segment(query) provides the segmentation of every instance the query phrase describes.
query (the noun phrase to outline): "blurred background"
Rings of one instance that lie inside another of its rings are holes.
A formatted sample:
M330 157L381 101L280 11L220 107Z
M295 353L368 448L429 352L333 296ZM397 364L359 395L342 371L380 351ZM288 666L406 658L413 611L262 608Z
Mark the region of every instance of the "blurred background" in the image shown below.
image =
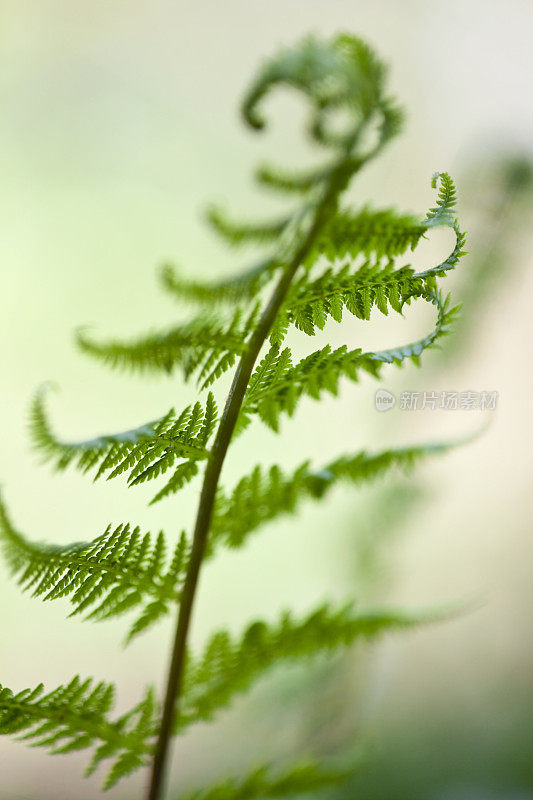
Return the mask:
M248 133L238 120L238 101L261 59L308 32L329 35L341 29L363 36L390 65L390 88L407 110L405 130L349 191L354 202L424 213L435 200L428 181L435 170L448 170L458 183L462 226L469 232L468 255L446 284L465 305L458 333L416 367L387 372L383 386L391 391L497 391L497 411L375 411L375 381L345 385L338 399L305 403L277 439L258 425L237 443L223 474L229 486L258 461L293 466L309 456L318 464L342 452L458 436L491 422L482 437L405 477L358 489L340 489L326 502L262 530L243 552L225 554L204 569L194 621L193 645L199 647L213 628L225 626L236 632L254 618L274 619L287 607L303 613L327 599L354 598L360 606L434 607L452 601L475 601L469 611L454 620L357 648L341 659L273 672L212 725L197 727L176 746L171 775L175 790L272 758L333 752L351 741L364 743L371 757L341 797L365 800L524 800L533 796L533 685L530 409L533 386L530 374L533 116L531 97L533 7L529 0L450 0L442 4L411 0L227 0L223 2L0 0L2 38L0 80L0 290L1 294L0 481L16 525L33 539L62 543L94 538L111 522L133 521L148 530L164 528L171 537L191 526L200 485L148 509L151 487L127 491L119 481L95 484L74 472L52 476L29 449L26 427L29 400L38 385L52 378L60 387L50 403L56 430L68 439L132 427L190 401L195 390L179 381L113 374L76 353L72 333L86 323L99 334L128 335L173 323L187 313L162 294L155 279L157 265L172 260L192 277L227 275L247 258L222 249L201 221L206 201L224 199L232 212L255 216L277 208L275 199L258 193L251 178L254 163L267 159L291 166L305 165L311 151L302 141L303 102L285 94L270 99L271 128L262 137ZM120 645L126 623L84 624L66 619L60 604L41 604L22 594L0 566L0 683L17 690L43 681L51 687L80 673L116 681L124 709L137 700L147 682L162 686L172 622L166 621L124 650ZM0 742L0 797L12 800L88 800L99 794L99 780L80 777L86 754L57 758L8 740ZM355 320L327 330L327 340L375 349L400 344L426 331L431 317L414 308L404 319L377 318L372 327ZM445 232L435 232L410 261L416 266L435 264L451 243ZM145 777L140 774L108 795L118 800L138 796ZM295 349L309 350L310 341L294 338Z

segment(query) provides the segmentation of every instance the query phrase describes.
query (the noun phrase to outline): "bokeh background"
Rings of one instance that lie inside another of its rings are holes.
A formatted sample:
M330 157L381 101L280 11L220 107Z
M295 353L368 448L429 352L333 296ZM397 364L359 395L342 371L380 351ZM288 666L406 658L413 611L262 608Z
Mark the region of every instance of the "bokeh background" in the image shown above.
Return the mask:
M341 660L273 672L212 726L200 726L178 744L171 769L174 791L264 760L330 752L350 741L362 742L372 755L343 796L365 799L520 800L533 796L533 686L530 410L533 391L530 369L532 269L530 160L533 156L533 108L531 97L533 7L529 0L402 0L229 0L225 2L1 0L0 139L0 438L0 477L16 525L34 539L61 542L93 538L111 522L134 521L149 530L165 529L171 537L191 525L199 485L148 510L149 489L128 490L118 482L95 484L76 474L50 475L29 448L26 431L28 403L37 386L52 378L62 389L52 397L53 421L62 435L76 437L133 426L195 396L179 379L146 379L107 372L75 352L72 333L78 324L91 324L98 333L129 335L179 320L186 314L157 288L154 269L165 260L176 261L190 276L221 276L243 263L243 255L226 252L205 228L200 211L207 200L226 199L231 210L252 216L277 207L272 197L260 197L251 180L253 164L268 157L286 165L303 165L310 154L302 139L302 102L286 94L270 100L271 131L256 137L243 128L237 116L238 100L261 58L308 32L353 31L368 40L391 66L391 88L408 110L405 131L353 186L353 201L423 212L434 202L428 179L437 168L450 171L458 183L462 224L470 232L469 255L449 284L465 302L465 322L448 353L428 353L421 371L412 366L388 374L384 386L391 390L498 390L497 412L375 412L373 380L343 387L340 399L304 404L279 439L257 426L237 444L224 474L229 484L260 460L291 466L309 456L319 463L340 452L463 435L491 421L481 438L420 469L411 480L397 478L358 490L339 490L325 503L261 531L243 552L226 554L205 569L194 620L193 645L199 647L214 627L238 631L254 617L273 619L288 606L303 613L326 599L354 598L363 606L433 607L452 601L474 601L468 612L451 621L357 649ZM165 675L171 622L165 622L125 650L120 645L124 622L89 625L66 620L60 603L44 605L22 595L0 567L0 683L18 689L43 681L51 687L80 673L117 681L122 708L133 704L148 681L160 686ZM99 780L80 778L84 755L58 759L11 741L0 742L0 797L12 800L83 799L99 796ZM404 342L426 329L430 318L417 309L402 319L381 319L372 327L355 320L326 332L329 340L376 348ZM413 264L435 263L451 242L444 232L417 250ZM145 776L139 775L109 795L118 799L138 796ZM310 342L294 339L302 353Z

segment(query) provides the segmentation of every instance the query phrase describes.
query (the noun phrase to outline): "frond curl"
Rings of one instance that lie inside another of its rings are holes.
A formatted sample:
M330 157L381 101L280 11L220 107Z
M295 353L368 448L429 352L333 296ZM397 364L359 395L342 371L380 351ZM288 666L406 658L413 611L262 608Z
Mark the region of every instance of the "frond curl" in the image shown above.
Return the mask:
M438 189L437 204L428 211L425 223L427 227L439 225L444 225L452 227L455 222L457 196L455 184L448 172L437 172L432 176L431 183L432 188Z
M260 111L260 105L273 88L284 85L296 89L304 94L310 105L310 116L308 130L312 138L320 144L335 149L353 147L357 144L362 130L375 115L379 117L379 139L376 149L380 149L389 138L398 132L401 116L399 111L384 93L386 71L383 64L362 40L346 34L341 34L327 41L310 36L306 37L296 46L280 50L277 55L266 62L246 94L242 106L243 117L253 129L260 130L266 126L266 122ZM339 111L345 111L350 119L342 130L338 130L332 122Z

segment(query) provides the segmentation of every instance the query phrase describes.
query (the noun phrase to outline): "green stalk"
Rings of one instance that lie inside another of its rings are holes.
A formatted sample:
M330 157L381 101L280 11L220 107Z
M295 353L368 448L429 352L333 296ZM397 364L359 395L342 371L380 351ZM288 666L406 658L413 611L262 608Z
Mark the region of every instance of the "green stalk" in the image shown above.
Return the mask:
M316 207L314 220L304 240L284 270L250 340L249 345L240 360L229 392L206 469L197 513L190 559L181 597L172 649L161 722L152 765L152 770L147 800L160 800L162 791L174 721L178 713L188 635L201 565L204 557L218 483L225 458L256 360L274 322L297 270L307 256L327 217L327 213L344 187L347 177L346 164L348 153L331 174L328 186Z

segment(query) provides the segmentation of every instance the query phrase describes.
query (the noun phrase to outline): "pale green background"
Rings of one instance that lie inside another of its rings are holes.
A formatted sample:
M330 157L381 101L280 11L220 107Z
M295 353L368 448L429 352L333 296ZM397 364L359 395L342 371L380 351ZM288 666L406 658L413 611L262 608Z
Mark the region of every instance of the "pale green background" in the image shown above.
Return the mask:
M147 510L151 487L128 491L118 482L96 484L77 474L51 475L29 450L26 432L28 401L41 381L56 379L62 390L51 398L54 423L63 435L76 437L133 426L189 401L194 392L179 381L115 375L75 353L71 334L78 324L90 323L98 332L128 335L172 322L181 312L155 286L155 267L169 257L195 275L215 275L240 265L247 256L224 251L204 227L199 212L207 199L226 198L232 210L250 215L275 208L274 200L258 197L250 179L253 164L269 155L288 165L306 162L301 143L301 101L282 96L269 103L274 121L270 135L256 137L243 129L237 117L237 102L260 59L310 30L326 34L343 29L363 35L391 65L391 87L408 109L406 131L360 179L352 198L422 212L434 201L428 178L438 168L457 175L498 146L531 150L533 119L531 88L531 2L450 0L446 3L326 0L257 0L218 2L1 0L0 95L1 482L16 524L32 538L61 542L95 537L110 523L131 520L152 531L164 526L170 536L190 526L199 486ZM499 390L500 407L482 440L422 469L436 496L393 544L392 569L378 599L416 607L483 594L484 606L460 620L403 638L389 639L372 649L360 705L362 726L378 732L430 711L437 697L491 719L496 706L527 690L531 672L530 408L533 389L530 374L531 236L526 236L514 247L512 276L475 330L476 341L467 362L427 380L411 366L384 383L391 388L413 385L426 389ZM379 595L352 582L356 569L355 494L342 490L323 507L307 507L297 521L284 521L258 535L243 553L225 555L204 571L192 638L198 646L213 627L227 624L236 632L253 616L273 617L283 607L305 610L325 599L362 595L368 603ZM64 619L62 604L44 605L22 595L1 568L0 682L17 690L43 680L51 687L78 672L117 681L125 707L136 700L144 683L163 679L171 623L164 623L124 651L118 645L126 624L85 625ZM373 409L374 382L365 379L359 387L344 385L341 399L302 403L301 412L277 440L259 427L237 444L225 474L231 481L261 459L292 465L308 456L323 461L341 451L457 435L479 425L479 415L431 413L378 415ZM172 770L176 786L204 777L222 761L235 766L292 750L298 739L296 722L270 728L259 720L260 711L241 703L214 730L198 729L179 747ZM0 785L9 799L94 798L100 784L79 778L85 754L59 760L4 740L0 745ZM331 340L370 348L398 344L427 329L431 315L415 310L403 320L380 320L375 330L355 321L327 331ZM415 259L434 262L450 246L448 236L435 237ZM109 796L132 797L145 778L141 775ZM299 351L315 342L295 340Z

